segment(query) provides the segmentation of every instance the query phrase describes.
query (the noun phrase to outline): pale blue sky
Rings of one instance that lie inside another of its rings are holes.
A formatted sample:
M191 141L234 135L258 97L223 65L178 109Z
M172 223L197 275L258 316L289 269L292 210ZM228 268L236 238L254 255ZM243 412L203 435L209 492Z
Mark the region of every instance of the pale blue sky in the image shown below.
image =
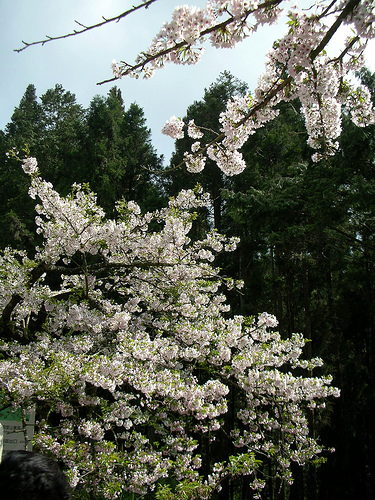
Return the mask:
M78 36L32 47L20 53L12 51L22 46L22 40L29 42L42 39L47 35L54 36L68 33L77 27L75 20L87 25L99 22L102 16L109 17L117 15L138 3L131 0L25 0L0 0L0 64L3 69L0 81L0 129L4 129L29 84L35 84L39 96L58 83L76 95L78 103L86 107L95 94L106 95L112 84L97 86L96 82L112 77L110 66L113 58L132 62L139 52L146 49L164 21L169 20L174 7L180 3L173 0L159 0L147 9L131 15L123 20ZM223 70L228 70L235 76L247 82L251 90L255 87L259 75L263 72L266 51L270 49L273 41L283 35L286 28L282 25L263 29L233 49L219 50L208 47L201 63L195 66L178 66L170 65L147 80L136 80L125 78L116 82L122 92L126 106L136 101L144 110L148 125L152 131L152 140L159 154L165 154L167 161L174 147L173 140L160 134L161 127L171 115L183 116L188 105L203 96L204 88L209 86ZM207 2L203 0L189 2L184 2L203 7ZM370 61L370 68L375 71L374 61Z

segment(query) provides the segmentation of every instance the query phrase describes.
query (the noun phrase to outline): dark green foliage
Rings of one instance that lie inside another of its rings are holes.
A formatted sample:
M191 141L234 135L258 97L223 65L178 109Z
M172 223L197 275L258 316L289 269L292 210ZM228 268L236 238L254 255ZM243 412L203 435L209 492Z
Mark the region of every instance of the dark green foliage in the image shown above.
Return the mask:
M68 193L73 183L88 183L93 191L97 193L99 202L111 217L115 215L114 208L116 201L123 199L137 201L145 211L158 208L164 204L163 186L153 172L162 169L162 160L155 151L151 143L151 135L142 109L134 103L125 110L120 90L115 87L110 90L106 98L97 96L92 99L88 111L76 102L76 96L59 85L49 90L38 100L35 87L29 85L4 132L0 136L0 247L11 245L18 248L31 248L34 231L34 206L27 193L29 182L17 159L5 157L9 150L19 151L19 157L24 157L23 150L26 146L30 155L37 158L41 175L52 184L63 195Z
M42 119L42 132L37 145L36 156L43 176L54 184L59 191L66 194L74 182L80 182L81 168L83 158L85 134L84 109L76 101L75 95L68 91L65 91L61 85L55 85L54 89L50 89L40 98L43 112Z
M245 281L244 293L231 297L232 311L247 315L265 311L273 313L279 318L281 333L286 336L295 331L301 332L312 341L306 346L307 356L322 356L325 362L324 371L334 374L334 383L342 389L342 397L312 422L314 433L321 436L322 444L336 448L336 453L328 456L327 464L295 470L296 482L290 491L278 492L269 481L266 496L271 499L286 498L299 500L373 498L375 494L375 473L373 455L375 447L375 427L373 423L375 411L375 254L375 127L359 128L351 123L344 110L339 152L330 160L314 164L311 160L312 151L306 144L306 133L298 102L280 104L280 116L252 136L242 149L248 168L240 175L227 180L211 163L201 174L188 174L182 170L174 175L172 188L199 183L219 201L213 220L216 228L241 238L239 249L221 264L225 274ZM222 76L205 93L203 100L188 107L187 116L208 128L218 129L217 117L234 89L230 86L228 92L224 82L235 81L229 74ZM225 485L221 499L241 498L241 494L250 494L244 485ZM176 142L175 164L179 162L190 143L186 139ZM359 75L375 96L375 76L365 70Z
M41 123L43 112L40 103L38 103L35 86L31 84L27 88L24 95L21 100L19 106L15 109L10 122L6 127L6 134L12 143L17 148L22 148L26 142L31 149L39 139L42 131L42 127Z
M18 106L14 111L10 123L6 126L5 133L1 132L0 143L0 241L1 246L11 245L21 249L29 246L33 231L33 219L29 214L33 214L34 204L27 195L29 183L20 166L18 161L13 158L7 158L6 155L9 150L21 151L27 145L30 151L34 151L42 132L41 118L43 113L41 106L38 102L34 85L29 85Z
M120 90L115 87L110 90L107 99L97 96L92 101L87 113L87 151L86 162L87 168L86 179L90 178L90 184L92 188L98 195L99 204L108 211L112 211L116 201L122 199L137 201L143 208L149 210L160 207L160 198L162 187L152 173L162 168L161 159L157 155L151 144L150 131L146 126L146 122L143 111L139 106L133 103L126 111L124 107Z
M216 137L215 132L219 132L218 127L219 114L225 110L226 102L235 95L245 95L248 87L228 72L224 72L219 77L216 82L204 91L204 95L202 101L196 101L187 109L187 113L184 119L186 123L193 118L196 124L205 129L205 142L208 142ZM223 215L224 201L222 197L222 189L229 186L230 180L218 169L215 163L207 158L206 167L200 175L190 174L184 168L171 172L169 193L174 195L182 189L193 188L199 181L205 192L210 193L212 201L212 212L200 220L203 230L210 226L222 232L226 229L223 225L222 217ZM172 157L171 164L176 165L182 161L184 152L189 151L194 140L186 136L183 140L177 140L175 151Z

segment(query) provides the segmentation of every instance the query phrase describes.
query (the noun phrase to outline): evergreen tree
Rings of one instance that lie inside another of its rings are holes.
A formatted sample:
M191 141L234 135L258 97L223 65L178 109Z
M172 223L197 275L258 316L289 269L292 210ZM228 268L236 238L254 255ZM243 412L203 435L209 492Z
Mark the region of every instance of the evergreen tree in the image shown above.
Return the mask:
M225 70L218 78L208 89L205 89L202 100L196 101L188 107L184 120L187 124L190 120L195 120L205 131L206 137L208 141L212 140L216 135L216 131L218 120L221 112L224 111L226 104L230 98L236 95L244 95L247 91L247 85L236 78ZM174 195L183 187L194 187L196 183L200 183L204 190L210 194L212 202L211 214L206 214L205 226L211 226L220 231L226 229L223 225L223 219L224 201L222 197L222 189L230 184L229 180L217 167L215 163L208 159L204 171L198 175L196 174L191 174L184 168L172 171L170 178L170 183L169 192ZM183 159L183 155L185 151L189 151L194 140L188 137L176 141L175 150L171 160L171 165L178 165Z
M52 89L48 89L41 97L43 133L39 137L37 154L41 172L51 182L62 192L67 193L74 182L80 182L82 161L84 157L84 143L85 133L84 110L76 101L75 95L63 89L62 85L58 84Z
M34 85L29 85L5 130L0 136L0 154L3 159L0 172L0 223L0 244L3 248L8 245L22 249L31 248L34 231L34 208L27 193L28 185L20 171L18 161L5 155L12 149L22 157L25 148L38 159L39 169L43 176L65 195L73 183L88 183L97 194L100 201L111 217L115 202L123 198L127 200L135 199L144 210L152 210L161 206L165 199L163 185L153 173L162 169L162 159L156 153L151 142L151 134L147 126L143 111L138 105L133 104L125 111L120 90L115 87L110 90L107 98L96 96L87 111L77 103L75 95L58 84L41 95L39 103Z
M9 244L20 249L30 247L33 233L33 224L30 220L30 215L34 212L33 205L27 194L29 184L19 170L19 163L14 158L5 156L11 150L18 152L27 147L31 154L37 154L37 145L43 130L42 118L43 112L37 97L35 86L30 84L26 89L18 107L16 107L2 137L1 145L0 188L0 245L3 247Z
M30 84L26 89L18 107L16 107L12 115L10 123L6 127L5 132L13 146L17 148L23 148L26 143L32 152L35 144L39 139L43 128L42 121L43 111L36 95L36 89L34 85Z
M162 196L162 187L156 183L156 179L152 175L152 171L159 171L162 166L161 158L156 153L151 143L151 133L147 127L143 111L139 106L134 103L130 105L129 109L125 110L120 90L115 87L109 91L107 99L97 95L91 102L87 114L88 135L87 144L88 153L86 157L87 167L91 171L86 173L86 178L93 190L98 193L98 198L103 207L110 212L114 206L114 202L123 198L127 200L135 200L144 208L150 209L160 205L160 196Z

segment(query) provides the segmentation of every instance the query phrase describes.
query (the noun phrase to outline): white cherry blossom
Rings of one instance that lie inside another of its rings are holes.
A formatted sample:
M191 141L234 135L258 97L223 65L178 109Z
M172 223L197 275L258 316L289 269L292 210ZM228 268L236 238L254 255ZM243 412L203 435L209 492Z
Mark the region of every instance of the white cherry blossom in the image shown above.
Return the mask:
M153 491L159 481L167 476L178 481L196 481L202 498L210 498L224 478L244 474L252 476L254 490L262 491L262 483L257 482L255 457L273 457L276 472L284 481L291 482L291 463L304 464L321 453L322 449L309 434L308 414L323 405L326 398L339 396L329 377L314 377L310 372L323 361L302 359L303 337L296 334L283 341L277 331L277 319L265 312L252 322L240 316L231 317L224 290L242 286L230 279L223 279L214 264L216 253L234 250L238 242L213 231L200 241L191 242L189 236L195 210L210 203L207 194L184 190L162 210L142 215L137 203L119 204L119 220L106 219L93 194L76 185L71 195L63 198L31 169L30 196L39 199L37 225L44 242L31 260L25 253L6 249L0 256L0 303L3 313L0 373L0 384L4 401L15 409L36 408L39 421L34 441L38 448L53 454L66 465L71 483L108 498L117 498L123 489L141 494ZM219 437L228 414L233 388L241 395L242 404L237 407L231 440L238 453L227 461L215 465L207 477L201 477L202 458L195 433ZM48 416L51 412L58 417L52 426ZM295 369L308 371L305 376L294 374ZM161 229L150 229L155 220ZM155 437L151 438L148 429L152 425ZM27 165L37 165L30 158ZM285 409L280 417L280 404Z

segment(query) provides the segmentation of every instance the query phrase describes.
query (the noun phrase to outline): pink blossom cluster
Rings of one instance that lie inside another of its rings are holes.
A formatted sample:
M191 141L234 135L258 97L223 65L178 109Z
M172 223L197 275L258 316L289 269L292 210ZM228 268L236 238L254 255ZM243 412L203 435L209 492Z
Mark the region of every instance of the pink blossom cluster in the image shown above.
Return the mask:
M247 103L231 101L219 120L225 125L221 130L225 133L224 146L230 149L240 148L254 130L275 117L278 113L273 107L283 99L289 100L297 97L302 102L302 112L305 118L309 146L317 151L313 156L313 160L317 161L325 155L334 154L337 148L337 139L341 132L341 121L342 103L345 102L354 122L363 126L374 123L374 111L369 97L359 98L367 93L362 87L356 88L346 80L344 87L342 83L348 71L360 68L358 59L354 62L360 49L355 47L347 52L348 61L331 59L323 52L319 52L312 58L313 53L327 33L328 27L317 18L295 10L288 15L290 28L287 34L275 44L268 56L267 71L260 79L250 107L257 110L253 113L244 111ZM286 72L290 80L287 93L279 91L270 99L266 106L261 106L262 102L281 78L282 72ZM367 15L365 23L367 27L374 22L372 18Z
M162 133L171 137L174 139L181 139L185 136L184 135L183 129L185 124L184 123L181 119L177 118L173 115L164 125L162 129Z
M187 170L192 173L197 173L201 172L204 168L205 166L206 158L202 155L194 155L186 152L185 154L184 152L184 161L186 165Z
M273 24L282 10L272 2L261 4L257 1L237 0L224 1L220 0L209 0L204 9L185 5L176 7L172 14L172 21L164 23L162 27L153 40L149 48L137 57L136 62L133 66L126 63L117 64L114 60L112 64L112 70L116 79L124 75L132 76L137 78L141 73L145 79L151 77L157 69L164 67L169 62L177 64L195 64L199 62L204 51L203 43L206 36L213 46L219 48L233 47L245 38L252 32L256 30L257 24ZM253 26L247 21L250 14L254 14Z
M121 71L118 64L114 58L111 65L111 66L113 74L114 74L115 78L121 78L122 76Z
M34 158L29 157L23 160L23 169L25 173L29 174L33 174L37 172L37 160Z
M240 282L222 278L214 263L217 253L235 250L238 241L212 231L199 241L191 242L189 237L195 210L209 203L209 198L198 190L184 190L163 209L142 215L137 203L119 204L119 219L105 219L93 194L76 185L72 194L63 198L46 182L32 172L30 194L40 199L36 224L45 241L31 261L24 253L6 249L0 257L0 303L2 311L9 311L12 335L21 340L18 344L11 337L1 342L0 383L3 399L15 409L36 407L38 423L33 445L52 454L65 463L71 483L113 500L126 490L141 494L153 491L160 480L167 477L179 482L194 481L199 485L201 498L209 498L224 478L244 474L251 476L254 490L261 491L263 484L257 480L255 455L273 457L278 475L291 482L291 463L303 464L323 451L309 434L308 416L311 409L320 407L327 397L339 396L329 377L313 377L311 372L322 360L302 360L303 337L297 334L283 340L276 331L277 319L265 312L252 322L240 316L231 317L224 290L243 286ZM197 433L209 435L211 440L217 439L228 416L228 407L233 389L242 395L233 423L232 441L238 452L215 466L207 477L201 477L202 458L196 437ZM294 374L295 369L309 371L305 377ZM52 412L59 417L52 424L47 417Z
M360 2L351 16L347 19L346 24L353 24L356 32L361 38L365 39L370 39L375 37L375 23L374 0L365 0ZM345 2L341 2L340 6L342 9L345 5Z
M193 139L200 139L202 138L204 134L194 122L194 120L190 120L188 124L188 136Z
M183 5L175 9L172 15L172 22L165 23L146 52L147 56L151 62L142 69L144 78L148 78L152 76L155 70L170 62L177 64L195 64L199 62L203 51L203 47L194 48L194 46L201 36L201 32L206 29L211 27L214 19L211 12L194 7L190 7ZM136 62L141 63L144 56L139 56ZM157 56L160 52L165 54L161 57L154 58L151 56ZM134 72L134 77L138 74Z
M246 164L240 152L236 150L225 149L220 146L210 146L207 151L207 155L211 160L215 161L218 166L225 174L229 176L236 175L240 173L246 168Z
M351 72L358 70L363 63L363 51L368 39L374 37L375 31L374 2L369 0L356 4L343 0L338 3L320 2L302 12L294 5L288 15L288 30L284 37L276 41L268 56L265 73L260 77L252 99L248 97L249 107L239 99L230 102L220 118L221 128L217 135L217 145L206 150L207 145L201 143L185 154L184 161L190 172L200 172L204 167L205 154L215 161L222 170L230 175L241 172L245 166L238 150L255 130L274 118L277 114L276 106L280 101L298 98L301 102L308 135L308 143L315 151L312 157L314 161L335 153L341 131L341 115L343 103L356 124L363 126L374 122L374 110L365 90L352 84ZM263 2L244 0L209 0L205 9L183 6L174 10L171 23L165 23L148 50L140 55L135 65L114 66L115 77L127 74L137 77L141 72L147 77L168 62L194 64L199 61L203 50L202 43L207 37L216 48L233 47L264 24L273 24L281 18L283 2ZM347 39L339 55L329 56L326 51L327 46L339 27L345 24L351 26L358 37ZM174 138L183 138L183 124L171 121L164 126L163 131Z

